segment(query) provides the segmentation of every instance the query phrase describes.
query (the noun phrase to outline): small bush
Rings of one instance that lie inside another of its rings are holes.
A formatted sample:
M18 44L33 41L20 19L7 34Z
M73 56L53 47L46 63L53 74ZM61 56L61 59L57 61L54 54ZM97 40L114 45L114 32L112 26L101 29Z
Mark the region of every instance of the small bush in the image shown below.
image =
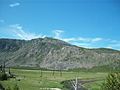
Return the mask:
M0 83L0 90L5 90L5 89Z
M7 80L8 76L7 78L7 74L3 73L0 73L0 80Z
M19 88L17 84L16 83L13 90L19 90Z
M7 90L11 90L11 88L9 86L5 89Z

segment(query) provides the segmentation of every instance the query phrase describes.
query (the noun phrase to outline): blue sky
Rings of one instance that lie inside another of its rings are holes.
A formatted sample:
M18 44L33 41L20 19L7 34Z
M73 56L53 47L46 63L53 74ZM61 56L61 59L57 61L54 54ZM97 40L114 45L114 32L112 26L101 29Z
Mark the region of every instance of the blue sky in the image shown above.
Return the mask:
M39 37L43 38L47 36L47 37L51 37L63 40L72 44L84 47L93 48L101 48L99 47L111 48L120 50L120 0L0 0L0 38L9 38L24 39L29 40L35 38L39 38Z

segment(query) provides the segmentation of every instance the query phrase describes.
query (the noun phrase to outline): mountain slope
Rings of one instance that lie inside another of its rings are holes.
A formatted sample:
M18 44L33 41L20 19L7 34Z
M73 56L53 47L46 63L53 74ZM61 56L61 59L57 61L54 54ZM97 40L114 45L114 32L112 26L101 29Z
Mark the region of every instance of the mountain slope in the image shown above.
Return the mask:
M52 69L64 69L81 68L91 68L96 66L109 65L117 65L113 63L119 62L118 63L119 65L120 61L120 51L109 49L104 48L92 49L88 49L71 45L63 41L51 38L45 37L47 38L41 38L25 41L25 40L7 39L0 39L0 61L1 65L5 60L7 66L21 66L34 67L38 67Z

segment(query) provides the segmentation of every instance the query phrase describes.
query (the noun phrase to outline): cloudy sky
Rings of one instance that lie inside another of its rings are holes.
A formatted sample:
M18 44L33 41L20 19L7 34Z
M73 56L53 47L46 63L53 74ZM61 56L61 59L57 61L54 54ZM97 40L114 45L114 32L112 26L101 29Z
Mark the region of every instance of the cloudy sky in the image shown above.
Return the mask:
M63 40L72 44L84 47L93 48L101 48L99 47L111 48L120 50L120 0L0 0L0 38L12 38L29 40L34 38L38 38L51 37Z

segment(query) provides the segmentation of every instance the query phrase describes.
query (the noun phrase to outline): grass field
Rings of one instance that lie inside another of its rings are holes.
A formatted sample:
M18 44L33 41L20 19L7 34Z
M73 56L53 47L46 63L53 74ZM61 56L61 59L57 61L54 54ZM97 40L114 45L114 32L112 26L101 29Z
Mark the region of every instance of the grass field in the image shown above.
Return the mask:
M16 69L11 69L11 72L15 74L16 76L16 78L12 78L6 81L0 81L5 88L11 88L11 90L13 90L13 89L15 86L17 84L20 90L43 90L40 88L60 88L62 90L68 90L62 86L64 85L60 83L62 82L62 81L74 79L77 77L78 77L78 79L86 80L91 79L97 79L99 80L100 78L100 81L97 81L84 84L85 87L89 88L89 90L99 90L100 86L104 80L103 80L107 75L107 73L97 72L84 72L80 71L78 72L66 71L62 71L62 76L59 71L54 71L54 73L53 75L53 71L42 71L42 75L41 72L41 70L32 70Z

